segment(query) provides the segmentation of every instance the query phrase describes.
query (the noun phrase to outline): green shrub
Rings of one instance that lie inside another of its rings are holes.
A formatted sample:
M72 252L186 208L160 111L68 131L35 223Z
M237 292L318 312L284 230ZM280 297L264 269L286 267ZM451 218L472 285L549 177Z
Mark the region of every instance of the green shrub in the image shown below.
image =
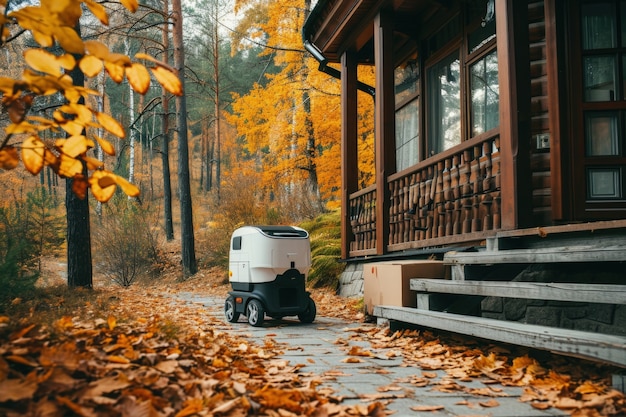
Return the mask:
M331 212L325 213L311 220L302 223L299 225L310 233L312 266L309 275L309 284L314 287L329 287L334 289L338 288L340 277L345 268L345 264L339 262L341 255L341 243L340 212L337 210Z

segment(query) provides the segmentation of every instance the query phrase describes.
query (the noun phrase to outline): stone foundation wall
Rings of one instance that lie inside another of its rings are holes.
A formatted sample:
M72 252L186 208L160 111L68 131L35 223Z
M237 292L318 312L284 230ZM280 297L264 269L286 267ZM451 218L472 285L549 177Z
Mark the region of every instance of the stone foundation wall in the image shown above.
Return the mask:
M618 305L557 301L529 300L509 298L487 297L481 301L482 317L569 329L619 335L626 335L626 305ZM548 282L576 282L580 283L589 282L611 284L624 284L623 272L623 265L599 265L575 264L569 265L531 266L519 274L513 281Z
M363 263L348 263L340 278L338 293L341 296L350 298L355 297L362 297L364 288L363 271Z

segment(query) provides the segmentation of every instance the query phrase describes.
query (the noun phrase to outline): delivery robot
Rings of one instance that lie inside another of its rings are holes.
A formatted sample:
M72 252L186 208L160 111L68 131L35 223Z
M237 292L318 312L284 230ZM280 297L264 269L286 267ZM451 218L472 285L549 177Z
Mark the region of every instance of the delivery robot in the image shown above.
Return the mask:
M245 226L237 229L232 233L229 256L229 280L232 288L225 302L225 315L228 322L237 322L241 314L245 315L249 324L256 327L262 326L266 315L275 319L281 319L286 316L297 316L302 323L312 323L316 315L316 306L305 286L311 264L309 233L301 228L289 226Z

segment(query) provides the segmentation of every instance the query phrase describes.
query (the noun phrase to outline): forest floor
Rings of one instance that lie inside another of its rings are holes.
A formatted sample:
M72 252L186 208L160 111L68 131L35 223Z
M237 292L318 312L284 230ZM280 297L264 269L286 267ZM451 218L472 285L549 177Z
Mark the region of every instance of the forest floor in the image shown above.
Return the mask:
M94 290L54 291L40 300L13 300L13 309L0 316L0 415L13 416L47 415L111 416L116 415L174 416L209 415L236 416L261 415L286 417L300 415L323 416L383 416L391 414L384 401L373 400L349 406L317 389L320 381L314 377L303 377L299 367L277 359L283 347L269 336L261 344L223 330L224 319L209 315L201 305L182 301L181 293L225 299L229 286L222 270L203 270L182 282L173 268L156 280L144 280L126 288L109 284L101 277L94 277ZM421 372L412 383L444 391L460 389L459 382L479 379L486 384L478 410L467 415L491 415L489 408L498 406L498 386L522 387L525 391L520 399L538 410L565 412L575 416L626 415L626 400L623 394L611 388L611 375L624 371L598 364L500 345L478 343L469 339L411 329L393 333L387 328L369 325L360 336L373 345L382 346L408 363L421 366ZM352 323L364 322L360 300L337 297L331 289L313 289L312 293L319 316L337 318ZM52 288L65 283L63 263L47 262L39 285ZM372 353L366 349L346 351L346 361L356 362ZM415 408L415 412L440 413L442 408ZM435 382L432 372L444 372L447 376Z

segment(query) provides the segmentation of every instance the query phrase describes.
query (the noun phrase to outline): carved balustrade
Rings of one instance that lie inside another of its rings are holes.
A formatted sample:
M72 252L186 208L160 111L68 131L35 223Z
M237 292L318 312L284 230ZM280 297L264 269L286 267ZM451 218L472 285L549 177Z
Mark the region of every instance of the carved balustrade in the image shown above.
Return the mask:
M458 147L432 157L407 170L392 175L387 179L390 195L388 251L439 245L473 239L486 232L500 229L500 183L499 136L471 139ZM354 238L350 245L351 257L376 247L375 187L373 186L350 195L350 216Z

